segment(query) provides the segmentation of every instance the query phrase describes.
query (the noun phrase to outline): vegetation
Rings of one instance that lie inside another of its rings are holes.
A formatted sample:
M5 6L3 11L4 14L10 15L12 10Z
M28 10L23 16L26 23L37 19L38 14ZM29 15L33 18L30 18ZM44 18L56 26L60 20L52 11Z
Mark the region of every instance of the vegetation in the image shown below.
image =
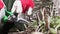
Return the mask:
M36 7L34 8L34 10L33 10L33 15L31 16L32 17L32 19L28 25L28 27L25 25L26 28L26 31L23 31L23 32L19 32L23 34L29 34L30 33L31 34L31 32L40 32L40 33L44 33L44 34L57 34L59 29L60 30L60 16L58 16L56 15L55 8L53 3L52 0L45 0L45 1L44 0L42 1L42 0L40 0L40 2L37 3L37 1L34 0L35 1L35 5ZM11 8L8 7L8 5L6 3L7 6L9 11ZM36 7L38 7L36 8ZM43 1L44 1L44 2ZM40 3L41 2L41 3ZM36 5L37 5L37 6ZM31 22L32 21L32 22Z

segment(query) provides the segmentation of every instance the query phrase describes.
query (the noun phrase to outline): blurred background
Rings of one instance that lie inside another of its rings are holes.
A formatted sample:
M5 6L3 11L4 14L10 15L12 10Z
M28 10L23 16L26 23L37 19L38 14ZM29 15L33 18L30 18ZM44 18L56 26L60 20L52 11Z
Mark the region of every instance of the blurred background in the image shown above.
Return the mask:
M30 23L31 22L29 25L33 27L32 28L30 27L33 31L34 28L34 31L41 32L45 34L60 34L59 31L60 33L60 7L59 9L60 5L60 0L34 0L35 5L33 11L33 15L32 13L31 17L30 21L31 19ZM3 0L7 8L7 10L9 10L10 11L15 0ZM29 18L25 16L25 19L29 20ZM13 33L15 34L17 32ZM13 30L13 29L12 28L12 30Z

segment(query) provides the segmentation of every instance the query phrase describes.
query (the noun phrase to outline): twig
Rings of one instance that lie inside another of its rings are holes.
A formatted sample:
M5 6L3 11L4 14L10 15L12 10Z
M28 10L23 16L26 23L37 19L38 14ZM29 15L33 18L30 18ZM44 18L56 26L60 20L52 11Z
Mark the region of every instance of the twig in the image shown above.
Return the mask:
M48 18L46 10L46 8L44 8L44 18L46 25L45 23L46 26L47 31L49 28Z
M39 26L41 22L38 11L37 13L37 16L39 23L38 22Z
M57 25L55 29L55 30L57 34L57 30L60 26L60 25Z
M38 31L39 27L38 25L35 31Z
M41 26L38 30L38 33L43 27L45 26Z

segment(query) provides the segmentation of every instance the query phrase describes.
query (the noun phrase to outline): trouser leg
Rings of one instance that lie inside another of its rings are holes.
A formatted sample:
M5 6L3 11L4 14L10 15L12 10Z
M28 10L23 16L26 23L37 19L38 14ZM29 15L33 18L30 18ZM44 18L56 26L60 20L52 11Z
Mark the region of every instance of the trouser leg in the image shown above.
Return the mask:
M2 28L3 24L1 21L4 16L5 16L5 12L4 11L0 11L0 30Z
M13 27L14 23L12 23L6 22L8 23L4 24L3 28L1 29L0 34L8 34L9 30Z

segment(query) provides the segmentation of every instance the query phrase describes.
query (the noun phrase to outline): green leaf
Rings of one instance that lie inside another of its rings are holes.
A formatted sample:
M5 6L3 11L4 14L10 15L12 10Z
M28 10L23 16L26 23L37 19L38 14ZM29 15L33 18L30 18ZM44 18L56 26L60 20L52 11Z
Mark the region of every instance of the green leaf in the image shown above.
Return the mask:
M51 28L50 27L50 31L52 34L56 34L56 33L55 29Z

